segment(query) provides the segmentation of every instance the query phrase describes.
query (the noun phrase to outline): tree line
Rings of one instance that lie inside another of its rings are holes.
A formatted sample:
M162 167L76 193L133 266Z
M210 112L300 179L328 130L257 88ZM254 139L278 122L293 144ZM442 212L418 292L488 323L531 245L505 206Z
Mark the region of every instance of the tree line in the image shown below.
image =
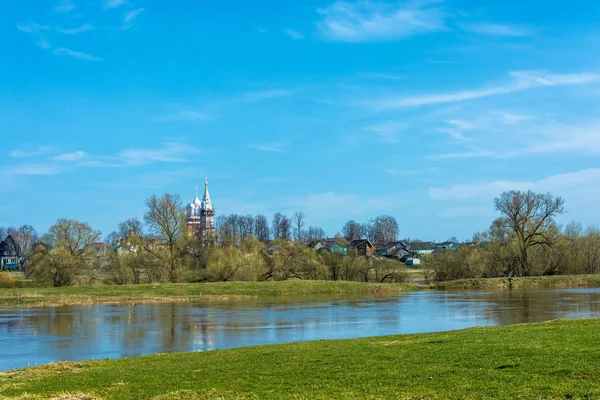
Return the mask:
M406 278L403 265L395 260L359 257L351 253L347 256L315 251L306 246L307 241L325 238L324 229L307 225L304 213L298 211L290 217L277 212L269 221L265 215L223 215L214 219L219 246L207 246L196 237L188 235L184 208L178 196L169 194L146 199L146 209L143 219L132 218L119 223L117 229L105 237L106 249L96 249L91 245L101 240L101 233L83 222L61 218L41 237L31 225L24 225L18 228L0 228L0 240L10 234L20 257L26 259L25 270L30 277L47 285L60 286L82 283L122 284L152 282L188 282L248 280L309 279L342 279L366 281L400 281ZM554 219L564 212L564 200L549 193L543 194L526 191L507 191L494 200L494 206L501 216L493 221L489 229L475 234L471 244L463 245L457 250L441 252L423 257L423 267L432 270L436 280L487 277L600 273L600 229L592 226L585 229L578 222L562 227ZM394 217L383 215L364 223L348 221L334 239L345 246L353 239L366 238L376 244L398 240L399 226Z
M274 213L270 225L266 216L259 214L255 216L249 215L221 215L215 218L215 223L220 243L239 243L240 240L249 236L253 236L265 243L275 239L290 240L302 242L326 238L326 233L322 228L313 226L306 226L306 218L304 212L297 211L291 217L278 213ZM397 239L399 232L398 222L393 216L383 215L375 218L366 223L361 223L351 220L344 225L341 232L337 232L333 237L344 238L350 241L364 238L368 239L373 243L388 243Z
M400 281L405 279L402 264L394 260L362 258L351 254L347 256L314 251L305 245L307 241L326 238L323 228L306 225L304 212L297 211L291 217L275 212L270 222L265 215L222 215L214 219L219 246L208 246L197 237L188 234L185 211L179 197L172 194L151 197L145 201L146 210L142 220L133 218L120 222L117 229L105 237L106 248L98 249L101 233L84 222L61 218L41 237L30 227L0 231L0 238L4 239L9 234L16 239L22 237L21 232L29 232L29 239L18 254L26 260L25 269L28 276L42 283L53 286L63 286L77 284L133 284L149 282L188 282L248 280L319 279L338 279L368 281ZM364 234L379 238L395 239L398 224L393 217L381 216L364 225ZM345 246L359 236L345 228L358 224L351 220L343 230L346 236L338 233L335 240Z
M465 279L470 278L532 276L574 274L600 274L600 229L594 225L584 229L580 223L572 222L561 228L555 218L565 212L564 199L548 193L537 193L530 191L507 191L494 200L494 208L502 215L492 222L488 230L474 234L472 246L462 246L456 251L433 254L425 258L425 265L433 270L437 280Z

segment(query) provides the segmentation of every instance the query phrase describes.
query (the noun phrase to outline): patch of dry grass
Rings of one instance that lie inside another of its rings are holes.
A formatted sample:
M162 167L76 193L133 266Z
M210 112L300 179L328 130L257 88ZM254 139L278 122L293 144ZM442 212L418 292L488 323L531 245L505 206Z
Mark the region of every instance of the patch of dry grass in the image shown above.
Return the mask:
M0 289L0 307L29 307L99 304L144 303L177 302L195 302L245 300L260 297L288 296L337 295L360 295L398 293L414 290L412 286L405 284L390 284L335 281L284 281L282 282L236 282L214 283L178 284L157 284L113 286L77 286L57 288L36 288Z
M585 288L600 287L600 275L559 275L557 276L523 277L505 278L486 278L457 280L437 283L432 287L436 289L481 290L497 289L499 290L518 289L551 289L574 288Z
M0 271L0 288L15 288L17 285L17 277L12 273L5 271Z

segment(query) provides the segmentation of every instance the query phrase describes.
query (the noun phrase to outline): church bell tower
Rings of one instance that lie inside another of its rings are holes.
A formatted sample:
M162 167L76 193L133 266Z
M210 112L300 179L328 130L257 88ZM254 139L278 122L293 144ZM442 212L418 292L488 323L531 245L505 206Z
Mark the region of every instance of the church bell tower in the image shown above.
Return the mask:
M198 194L198 187L196 187L196 195L195 200L189 202L186 208L188 233L198 236L204 244L210 244L216 242L217 238L216 231L214 225L214 220L215 212L212 206L208 186L208 181L205 181L205 187L202 200L199 199Z

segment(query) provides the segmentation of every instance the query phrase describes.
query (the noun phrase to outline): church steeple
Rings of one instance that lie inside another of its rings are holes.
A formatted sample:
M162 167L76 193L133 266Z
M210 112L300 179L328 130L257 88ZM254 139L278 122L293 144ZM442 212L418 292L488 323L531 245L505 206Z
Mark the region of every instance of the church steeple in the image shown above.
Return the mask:
M205 189L203 197L201 204L201 210L213 210L210 198L208 187L208 182L206 179L205 184Z
M208 181L206 178L204 193L202 199L199 198L199 187L196 185L196 196L194 200L189 203L186 209L187 213L187 223L188 231L191 235L195 235L199 237L203 244L213 244L217 242L217 234L214 225L214 220L215 212L212 205L208 188Z

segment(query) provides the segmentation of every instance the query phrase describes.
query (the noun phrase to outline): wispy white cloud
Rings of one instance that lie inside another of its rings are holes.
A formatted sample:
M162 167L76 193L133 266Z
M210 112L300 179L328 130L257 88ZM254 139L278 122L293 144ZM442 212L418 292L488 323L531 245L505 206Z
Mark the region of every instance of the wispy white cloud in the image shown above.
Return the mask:
M301 33L295 30L291 29L287 28L289 29L284 29L284 32L289 36L294 39L304 39L305 36Z
M507 159L535 155L560 154L565 155L590 154L595 155L600 153L600 121L572 125L560 123L553 121L549 123L536 119L531 123L522 124L522 122L531 120L534 116L515 114L510 114L502 126L506 116L501 113L495 116L492 122L476 121L477 129L482 129L483 135L478 140L484 143L484 148L471 146L465 151L452 152L441 154L429 155L429 159L491 158L500 159ZM513 145L518 142L518 146Z
M476 126L471 122L470 122L462 120L447 120L446 123L461 129L465 129L467 130L472 129Z
M403 131L407 129L406 123L402 121L391 120L376 125L365 127L366 130L373 132L380 142L389 143L397 143L399 140L399 136Z
M572 152L600 154L600 122L588 124L571 126L571 125L562 124L552 127L546 128L546 135L542 141L538 141L515 152L514 156L548 153L567 152ZM509 156L513 155L509 153Z
M56 56L60 56L64 55L72 57L78 59L80 59L88 61L102 61L102 59L85 53L71 50L67 48L59 48L54 50L54 53Z
M266 143L262 144L256 144L249 146L252 148L260 151L267 152L278 153L282 153L284 152L283 148L285 144L279 143Z
M446 127L443 127L433 130L437 133L445 135L454 140L459 141L465 141L469 139L459 130L459 129Z
M477 217L488 217L494 215L494 208L490 203L489 205L475 206L471 206L455 207L446 209L441 211L438 215L441 218L454 218Z
M128 2L128 0L106 0L104 3L104 8L107 9L116 8L121 6Z
M244 100L250 102L255 102L268 99L286 96L292 93L288 90L272 89L274 90L269 90L256 92L244 93Z
M46 50L51 48L51 44L46 40L44 39L40 39L40 40L36 42L36 45L42 49Z
M316 220L320 220L345 217L351 217L355 218L360 217L360 210L365 210L364 214L372 215L378 212L391 209L404 202L395 197L389 197L385 196L377 197L367 197L363 194L326 192L322 193L311 194L304 197L291 197L282 199L280 206L295 210L303 211L312 218Z
M40 146L35 150L31 151L15 150L10 153L10 156L16 158L25 158L45 155L51 152L52 151L52 147L48 146Z
M90 24L85 24L81 26L80 27L67 29L59 28L55 29L59 32L65 34L74 34L81 33L93 30L95 29L95 26L94 26Z
M505 112L500 112L499 115L503 124L508 125L515 125L520 123L534 118L532 115L526 114L521 114Z
M441 9L435 6L435 2L417 1L400 4L389 4L370 1L364 1L357 3L350 3L342 1L338 1L327 7L317 11L324 17L317 24L324 38L331 41L364 42L383 40L400 40L411 36L444 30L444 14Z
M80 160L86 157L87 157L88 153L83 151L75 151L77 152L65 153L52 157L53 160L58 161L75 161Z
M56 12L61 13L65 13L71 11L75 8L75 4L70 0L60 0L56 5L54 9Z
M161 148L151 149L129 148L119 153L117 157L126 165L135 166L143 165L155 162L184 162L188 161L188 156L192 155L197 153L197 149L187 144L179 142L169 142L164 144Z
M162 122L167 121L178 121L201 122L211 120L211 116L208 114L200 111L185 109L162 117L153 118L150 120Z
M125 27L129 27L132 25L139 15L141 13L145 10L144 8L140 8L138 9L132 10L126 13L125 14L123 20Z
M510 190L532 190L542 192L549 191L559 195L561 191L566 191L591 185L597 187L600 183L600 169L596 168L592 168L574 172L555 175L536 181L497 181L467 184L458 184L443 188L429 188L429 195L432 199L446 201L450 200L463 201L468 199L483 198L491 198L500 195L503 191Z
M417 169L409 170L405 170L389 169L385 172L389 175L400 176L412 176L428 174L435 173L439 171L439 169L435 167L430 167L432 168Z
M459 152L439 154L428 156L428 159L434 160L435 159L460 159L479 158L483 158L492 157L496 156L496 152L491 151L475 149L463 152Z
M364 77L372 79L396 80L403 80L407 78L404 76L391 74L383 73L367 73L362 75L364 76Z
M151 120L160 122L177 121L202 122L219 118L224 110L228 108L245 105L276 98L287 96L293 93L291 90L273 89L260 91L241 93L225 98L220 98L206 99L201 103L182 105L169 105L171 111L162 116L152 117Z
M34 33L42 31L48 31L50 27L34 23L30 23L26 24L17 24L16 27L21 31L27 33Z
M61 172L61 170L58 166L54 165L42 164L24 164L20 165L12 166L3 170L2 169L2 174L6 176L34 175L55 175Z
M550 87L574 85L589 83L600 79L600 74L596 73L556 74L545 71L519 71L509 73L510 81L503 85L490 86L479 89L469 90L462 90L453 92L414 96L389 98L372 102L374 106L383 109L415 107L436 104L457 102L512 93L532 89L544 87Z
M518 37L529 36L535 32L532 27L521 25L509 25L490 23L462 23L458 26L466 31L478 34L495 36Z

